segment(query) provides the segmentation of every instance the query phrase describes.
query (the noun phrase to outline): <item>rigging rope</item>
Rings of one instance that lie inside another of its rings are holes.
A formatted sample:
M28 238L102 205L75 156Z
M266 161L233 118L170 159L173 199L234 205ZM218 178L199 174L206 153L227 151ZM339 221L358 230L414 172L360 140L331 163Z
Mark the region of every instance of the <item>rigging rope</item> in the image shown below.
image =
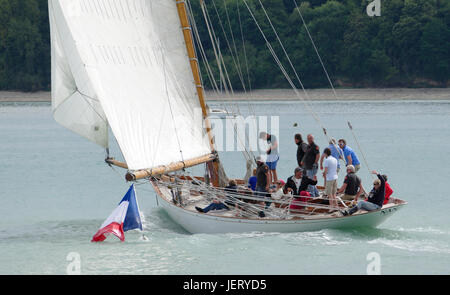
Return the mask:
M303 101L315 120L321 127L325 135L328 139L328 135L326 134L326 130L323 126L319 117L314 111L310 105L309 102L304 99L299 93L295 85L289 76L286 70L279 59L275 52L273 48L259 24L251 9L248 4L246 0L243 1L260 32L264 39L268 48L280 69L293 90L297 96L299 98ZM281 41L279 38L277 33L271 22L270 22L272 29L276 35L279 42L285 54L287 54ZM306 97L309 99L309 96L306 91L303 84L299 78L297 73L296 76L298 80L301 86ZM260 1L260 3L264 11L265 11L264 7ZM291 67L293 67L292 63L290 62ZM266 17L268 18L267 12ZM288 55L287 57L290 61Z
M203 195L209 202L217 199L223 201L224 197L234 204L242 205L253 208L255 214L264 209L265 205L254 204L250 204L243 201L244 199L249 200L276 203L276 204L289 205L294 201L296 205L310 207L316 209L329 209L334 207L330 205L322 204L310 203L306 201L294 200L292 195L288 194L282 196L288 198L289 200L262 199L242 192L232 192L224 188L212 188L206 185L201 181L192 177L193 181L198 184L193 184L189 181L177 178L174 182L159 180L156 181L161 185L168 188L173 188L189 190L189 192L192 190L205 194ZM279 214L281 212L275 212L271 207L268 211L266 208L265 212L276 217L286 217ZM305 197L305 199L313 200L313 197Z
M213 5L217 16L219 21L219 24L221 28L226 41L227 45L230 50L231 57L235 67L236 67L239 78L243 87L245 92L245 84L243 80L242 73L239 64L236 60L238 58L237 54L237 50L235 49L235 54L234 54L229 41L224 27L218 11L214 0L212 0ZM231 29L231 25L229 21L227 7L225 1L224 2L225 12L228 19L228 23L230 30L231 35L234 46L234 48L236 48L234 37L233 33ZM223 60L222 58L222 63L224 63ZM231 86L231 82L230 87L232 90ZM233 93L233 90L230 91ZM236 58L235 56L236 53Z
M364 161L368 170L370 176L371 175L374 179L375 177L376 176L372 174L367 161L365 156L359 143L356 136L353 131L353 127L349 121L348 122L348 126L351 131L352 134L357 144L362 156L363 156Z
M317 113L313 109L309 102L310 98L281 40L261 0L258 1L275 35L277 40L281 47L295 75L295 76L301 87L307 100L306 100L298 93L297 89L288 74L260 26L246 0L243 1L264 39L268 48L280 69L298 97L304 102L307 108L322 129L324 134L328 141L333 144L338 151L340 151L335 141L331 140ZM230 30L234 48L234 54L227 36L226 32L214 1L212 0L216 13L233 61L244 89L245 92L246 90L245 84L243 80L242 68L236 63L235 54L238 59L237 49L231 26L227 7L224 1L225 12ZM335 98L338 99L334 86L324 64L308 28L305 20L295 0L293 0L296 8L302 21L308 36L314 48L314 49L334 94ZM202 10L204 14L211 40L213 44L213 49L216 46L214 40L217 42L216 36L213 29L212 23L205 5L202 0ZM218 64L222 64L224 68L231 92L234 93L223 58L219 51L219 55L215 54ZM357 144L364 158L367 167L369 167L363 152L358 141ZM242 38L243 38L242 29L242 23L240 17L240 13L238 9L239 20ZM352 128L350 128L355 139L357 141L355 134L353 132ZM246 59L247 70L248 68L248 63ZM242 46L245 46L244 41Z
M227 68L220 50L220 48L209 13L205 3L201 1L202 10L205 21L206 22L208 31L219 69L221 79L225 87L225 91L227 95L230 95L228 88L233 96L234 95L234 91L229 77ZM234 130L237 134L237 138L239 142L243 149L244 157L248 160L252 161L252 165L256 164L255 157L253 151L249 151L246 146L237 132L237 127L235 122L233 125ZM238 72L240 71L240 67L237 64L229 41L227 35L216 6L214 1L213 2L216 13L218 17L220 26L222 29L224 35L234 63ZM234 113L242 116L242 115L238 106L234 105ZM245 90L245 85L241 77L241 82ZM224 108L228 111L226 106L223 104ZM225 73L225 76L222 70L222 66ZM229 26L231 30L231 25L229 22ZM252 110L250 106L249 105L249 110ZM228 87L226 82L228 81ZM195 32L198 34L198 31ZM242 77L242 74L239 76Z
M199 35L194 14L191 12L192 10L191 6L190 1L187 1L188 5L188 15L190 18L191 27L193 28L193 34L195 37L196 42L199 49L200 49L200 53L203 61L204 61L207 72L207 75L210 81L212 88L217 91L216 92L218 95L218 87L215 79L205 51Z
M249 86L250 95L253 95L251 94L252 92L251 83L249 69L245 45L243 32L242 25L241 17L240 12L239 1L236 1L237 6L237 10L239 22L241 36L243 49L244 54L244 58L246 67L247 75Z
M235 52L237 63L233 54L233 51L231 47L226 33L222 24L221 18L216 6L214 0L212 0L213 4L215 8L217 16L228 46L230 52L242 85L245 94L247 91L243 77L242 70L240 65L239 56L234 36L232 29L230 20L227 6L225 0L224 1L224 5L227 23L229 28L232 41ZM251 113L256 120L256 116L253 108L248 100L246 100L248 108ZM251 160L252 164L256 164L255 157L252 150L251 153L251 159L248 154L247 160ZM241 115L239 107L236 103L235 106L238 111L239 115ZM241 25L241 34L243 39L242 29ZM244 147L246 147L247 142L246 140ZM247 67L247 74L248 72L248 65ZM238 8L238 14L239 12L239 6ZM223 64L224 62L222 57ZM256 121L255 125L256 127Z
M337 151L340 151L335 141L330 138L325 127L323 126L319 117L314 111L308 101L305 101L299 94L296 88L275 52L274 50L257 21L249 6L245 0L243 1L249 11L259 30L263 36L269 49L277 64L293 89L297 96L303 101L310 112L319 125L322 129L324 134L328 141L333 144ZM264 6L260 0L259 1L260 5L282 49L294 73L307 99L310 100L310 98L298 74L293 65L277 32L270 19ZM307 27L306 23L303 18L298 8L300 14L309 37L312 43L319 58L320 62L331 85L334 94L337 100L337 95L333 86L330 78L318 51L312 38ZM362 154L363 154L361 148L359 148Z
M205 21L212 45L215 57L216 57L216 61L217 61L220 74L220 78L223 83L225 90L225 91L228 95L228 87L225 80L222 81L223 77L223 74L221 65L216 46L217 39L214 32L214 29L210 30L212 25L209 20L209 16L208 11L204 2L202 0L200 3L203 14Z
M333 92L336 99L338 99L335 89L324 64L313 39L311 35L301 12L297 4L296 0L293 0L293 1L298 12L300 16L306 31L310 39L316 53L324 71L331 86Z
M308 36L312 44L318 58L325 74L331 87L333 93L337 101L338 100L339 100L333 84L327 71L322 59L320 55L313 39L307 26L305 19L304 19L300 9L297 4L297 0L293 0L296 9L301 19ZM372 175L367 161L364 155L364 153L357 139L355 134L354 134L352 125L348 121L348 126L353 136L364 159L366 166L368 169L370 175Z

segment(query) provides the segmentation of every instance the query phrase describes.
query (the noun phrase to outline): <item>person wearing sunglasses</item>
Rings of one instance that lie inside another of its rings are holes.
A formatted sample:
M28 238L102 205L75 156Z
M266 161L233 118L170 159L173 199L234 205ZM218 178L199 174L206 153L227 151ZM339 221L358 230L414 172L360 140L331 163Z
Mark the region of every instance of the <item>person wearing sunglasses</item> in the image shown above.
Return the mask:
M385 179L375 170L371 173L376 175L378 179L374 179L373 188L370 192L368 196L367 200L361 200L357 202L356 206L355 206L348 210L340 211L344 216L353 214L361 209L369 211L379 210L383 205L384 200L385 196ZM355 197L355 202L357 199Z

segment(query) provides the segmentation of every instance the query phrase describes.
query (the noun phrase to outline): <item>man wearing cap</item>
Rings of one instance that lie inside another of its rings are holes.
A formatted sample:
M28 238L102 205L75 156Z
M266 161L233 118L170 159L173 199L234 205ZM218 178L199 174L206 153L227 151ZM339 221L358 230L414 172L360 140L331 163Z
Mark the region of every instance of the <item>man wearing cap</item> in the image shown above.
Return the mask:
M351 215L358 211L358 210L363 209L367 211L372 211L380 209L383 205L385 194L385 181L383 177L375 171L371 173L377 175L378 179L375 180L373 184L374 185L366 201L358 201L357 205L348 210L341 211L343 215Z
M261 156L258 156L256 159L257 164L256 173L257 180L256 183L256 191L263 192L268 192L268 191L270 184L269 169L267 165L264 162Z
M358 199L359 195L364 192L364 189L362 185L361 179L356 175L355 171L355 167L353 165L349 165L345 168L347 169L347 174L344 180L344 182L337 192L338 194L343 193L345 194L341 197L342 200L346 200L351 201Z
M284 187L284 191L287 193L291 193L295 195L299 196L301 191L305 191L308 189L308 185L316 185L317 183L317 178L315 175L312 180L303 173L303 169L299 167L297 167L294 171L294 175L288 178Z

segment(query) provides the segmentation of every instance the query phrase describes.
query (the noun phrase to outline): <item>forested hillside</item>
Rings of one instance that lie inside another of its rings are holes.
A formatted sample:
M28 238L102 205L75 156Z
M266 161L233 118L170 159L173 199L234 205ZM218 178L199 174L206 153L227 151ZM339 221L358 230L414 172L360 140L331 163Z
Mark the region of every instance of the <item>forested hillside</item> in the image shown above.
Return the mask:
M368 17L366 7L372 1L360 0L344 0L338 1L312 0L308 2L296 0L334 85L349 87L446 87L450 78L450 0L381 0L381 16ZM33 91L50 89L50 51L47 0L0 0L0 90L12 90ZM217 37L220 41L220 51L226 63L229 76L236 89L241 89L242 85L226 41L234 39L238 55L236 59L243 70L247 88L286 88L290 87L276 64L242 0L205 0ZM306 88L328 87L328 82L292 0L261 0ZM258 0L246 0L275 50L287 68L287 61L279 46ZM211 67L217 70L213 51L198 0L190 0L194 15ZM209 79L204 75L205 86L210 86ZM249 66L248 79L245 64L245 57ZM227 37L222 32L221 22Z

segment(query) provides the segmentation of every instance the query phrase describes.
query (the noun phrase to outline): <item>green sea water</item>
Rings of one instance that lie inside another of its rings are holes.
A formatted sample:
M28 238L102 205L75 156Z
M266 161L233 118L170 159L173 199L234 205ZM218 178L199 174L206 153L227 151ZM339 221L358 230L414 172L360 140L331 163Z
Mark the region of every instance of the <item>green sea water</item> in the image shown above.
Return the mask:
M450 101L321 101L310 104L331 136L346 139L359 155L363 165L359 173L367 190L372 180L368 168L387 174L395 196L406 200L409 204L376 229L324 230L301 233L273 233L253 232L238 234L189 234L171 220L156 203L154 193L148 183L136 187L140 207L144 217L144 240L140 232L127 232L123 244L112 236L102 243L90 243L91 238L128 189L123 170L109 167L104 163L104 150L58 125L53 119L50 103L0 103L0 274L66 274L71 262L70 253L78 254L80 274L366 274L369 263L368 253L379 253L381 274L450 274L450 203L448 191L450 162L446 151L450 144ZM275 116L279 121L280 160L277 168L279 177L285 179L291 175L296 163L295 155L296 149L293 139L295 133L314 134L321 151L328 144L320 126L301 102L267 101L251 103L250 108L247 102L230 103L212 102L211 107L233 109L238 106L242 115ZM229 177L244 177L245 164L239 151L223 152L219 153ZM361 151L347 125L347 120L352 123ZM119 157L116 143L112 140L112 154ZM341 172L339 182L340 186L344 177ZM364 154L369 168L363 160Z

